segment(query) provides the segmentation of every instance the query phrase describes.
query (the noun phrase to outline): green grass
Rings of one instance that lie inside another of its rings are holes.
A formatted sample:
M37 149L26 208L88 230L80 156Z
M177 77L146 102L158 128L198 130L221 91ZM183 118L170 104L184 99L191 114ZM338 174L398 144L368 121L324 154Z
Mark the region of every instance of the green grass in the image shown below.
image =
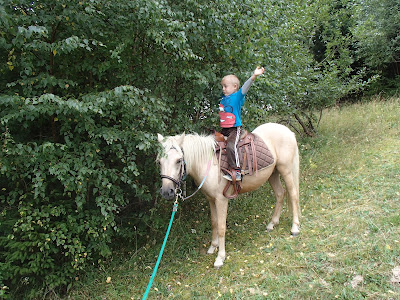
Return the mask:
M161 264L148 299L386 299L400 299L400 285L391 283L392 271L400 262L400 99L391 99L385 102L377 101L325 110L317 138L299 140L301 155L301 197L302 215L300 236L294 238L290 237L291 218L286 208L282 215L280 224L271 234L265 230L271 216L274 199L269 186L240 197L230 203L227 230L227 258L223 267L217 270L212 267L216 255L205 255L210 237L209 209L205 199L200 195L181 204L177 213ZM127 249L121 257L115 256L107 265L87 273L78 279L68 295L68 299L141 299L154 266L164 236L149 239L149 244L140 249L129 252L129 245L122 245ZM167 204L163 213L170 215L171 202ZM107 283L107 277L111 277L111 281Z

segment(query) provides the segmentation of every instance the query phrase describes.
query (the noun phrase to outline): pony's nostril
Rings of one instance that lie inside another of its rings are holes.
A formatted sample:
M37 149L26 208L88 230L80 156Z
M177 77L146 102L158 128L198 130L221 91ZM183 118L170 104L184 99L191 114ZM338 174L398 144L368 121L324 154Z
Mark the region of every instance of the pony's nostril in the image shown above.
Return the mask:
M161 195L166 199L170 199L174 197L175 193L174 189L170 188L171 189L165 189L161 188L160 191Z
M167 195L168 198L170 199L174 197L174 193L175 194L173 189L169 189Z

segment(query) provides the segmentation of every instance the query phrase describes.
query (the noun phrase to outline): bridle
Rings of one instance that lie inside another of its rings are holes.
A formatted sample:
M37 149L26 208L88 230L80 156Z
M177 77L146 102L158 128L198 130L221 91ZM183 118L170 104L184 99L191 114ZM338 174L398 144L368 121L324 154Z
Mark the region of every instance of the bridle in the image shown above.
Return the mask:
M185 180L187 175L186 170L186 163L184 159L184 155L183 154L182 159L180 164L180 168L179 177L180 178L176 179L170 176L162 174L160 175L161 179L165 179L163 178L170 180L175 183L176 188L180 188L181 183ZM173 149L179 152L173 145L171 148L172 149ZM183 151L181 148L181 152L183 153Z
M195 192L189 196L185 197L182 196L182 191L180 188L181 183L185 180L187 175L186 170L186 162L185 164L183 149L181 149L181 150L183 154L180 167L179 178L178 180L170 176L162 174L160 176L162 180L164 178L170 180L175 183L175 190L176 198L175 203L177 203L179 197L182 201L184 201L192 197L200 190L204 183L207 177L210 170L213 155L214 151L211 151L211 155L208 164L206 172L202 181ZM175 147L171 147L171 149L174 149L178 151Z

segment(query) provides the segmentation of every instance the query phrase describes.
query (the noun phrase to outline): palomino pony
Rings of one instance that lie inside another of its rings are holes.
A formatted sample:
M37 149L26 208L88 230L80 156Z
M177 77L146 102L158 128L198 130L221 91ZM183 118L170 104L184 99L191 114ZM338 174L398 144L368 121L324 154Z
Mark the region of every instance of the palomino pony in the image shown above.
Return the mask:
M171 136L165 138L159 134L158 139L164 149L164 154L159 158L162 181L161 193L164 198L171 199L175 197L176 192L185 170L194 180L197 185L204 181L201 190L210 203L211 213L212 237L211 244L207 253L212 254L218 247L218 254L214 264L217 269L222 266L226 256L225 245L226 219L229 200L222 194L227 181L221 176L221 172L218 166L215 150L216 143L214 136L201 136L196 134ZM268 180L274 192L276 199L276 206L270 222L267 227L268 231L273 230L274 226L279 223L285 191L280 180L280 175L283 179L289 195L289 207L293 215L291 233L294 237L299 234L300 225L299 220L300 209L299 204L299 155L297 143L294 133L283 125L272 123L267 123L256 128L253 133L259 136L265 142L274 158L274 163L251 176L247 175L243 177L240 193L256 190Z

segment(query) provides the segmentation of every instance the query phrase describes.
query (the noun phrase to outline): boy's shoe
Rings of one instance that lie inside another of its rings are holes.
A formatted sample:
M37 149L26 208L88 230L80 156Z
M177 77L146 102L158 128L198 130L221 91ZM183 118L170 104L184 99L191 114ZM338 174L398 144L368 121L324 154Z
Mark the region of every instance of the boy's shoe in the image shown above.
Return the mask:
M241 175L240 171L236 171L236 181L241 181ZM232 181L232 177L231 174L227 174L222 177L228 180L231 181Z

